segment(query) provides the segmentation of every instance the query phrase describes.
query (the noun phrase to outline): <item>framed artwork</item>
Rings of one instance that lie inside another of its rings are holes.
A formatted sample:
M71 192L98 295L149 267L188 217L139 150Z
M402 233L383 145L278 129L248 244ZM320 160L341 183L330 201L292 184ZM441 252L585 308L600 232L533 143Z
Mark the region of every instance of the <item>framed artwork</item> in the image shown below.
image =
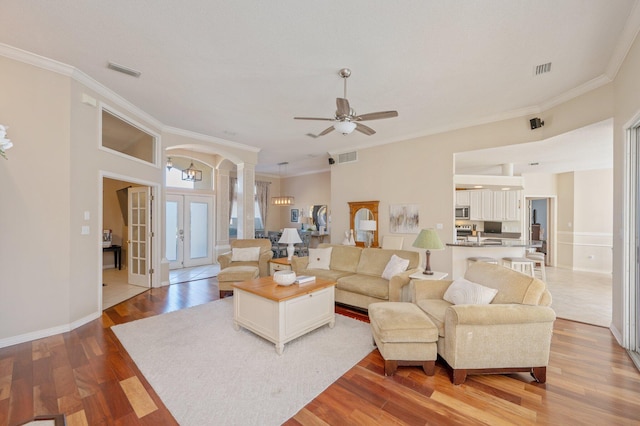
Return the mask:
M297 223L299 220L299 209L291 209L291 216L290 221L294 223Z
M403 204L401 205L390 205L390 212L389 219L390 217L389 229L391 233L414 234L418 233L420 229L419 226L419 205L411 204Z

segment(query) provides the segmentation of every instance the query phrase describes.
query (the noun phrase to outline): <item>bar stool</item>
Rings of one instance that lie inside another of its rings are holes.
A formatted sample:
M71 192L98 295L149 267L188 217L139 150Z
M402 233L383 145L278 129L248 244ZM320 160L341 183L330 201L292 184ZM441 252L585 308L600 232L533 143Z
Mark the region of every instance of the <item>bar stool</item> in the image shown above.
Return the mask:
M540 252L530 252L526 254L526 257L534 262L534 271L537 270L540 272L541 279L546 282L545 258L545 254Z
M467 260L467 269L472 263L479 262L497 264L498 264L498 260L494 258L488 257L479 256L476 256L472 257L468 257Z
M502 260L503 267L504 266L522 273L535 277L534 270L534 261L530 259L523 257L504 257Z

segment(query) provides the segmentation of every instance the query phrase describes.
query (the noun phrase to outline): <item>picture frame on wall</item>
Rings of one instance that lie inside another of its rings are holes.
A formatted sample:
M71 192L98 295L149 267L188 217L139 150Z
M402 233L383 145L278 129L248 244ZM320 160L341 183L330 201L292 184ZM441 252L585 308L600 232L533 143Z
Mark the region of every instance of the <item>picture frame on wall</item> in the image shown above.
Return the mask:
M406 233L404 234L418 233L420 229L419 226L419 205L415 204L404 204L400 205L390 205L390 218L389 229L391 233Z
M299 220L299 209L291 209L291 216L290 221L294 223L297 223Z

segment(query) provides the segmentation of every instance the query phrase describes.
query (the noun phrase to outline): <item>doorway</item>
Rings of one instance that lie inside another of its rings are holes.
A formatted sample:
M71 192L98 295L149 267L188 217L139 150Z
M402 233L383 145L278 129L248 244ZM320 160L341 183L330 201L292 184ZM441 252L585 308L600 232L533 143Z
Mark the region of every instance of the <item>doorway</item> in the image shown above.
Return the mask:
M198 195L166 194L166 227L165 231L166 241L166 248L165 255L169 263L170 270L213 264L213 223L214 201L212 196Z
M553 197L526 197L527 213L527 231L526 238L532 241L542 241L542 247L536 251L545 253L545 264L548 266L554 266L555 246L554 231L555 204Z
M103 310L151 288L153 244L152 238L153 228L152 201L152 187L141 183L137 183L121 178L102 176L102 208L103 252L100 281L101 289L101 305ZM105 235L110 236L106 242Z

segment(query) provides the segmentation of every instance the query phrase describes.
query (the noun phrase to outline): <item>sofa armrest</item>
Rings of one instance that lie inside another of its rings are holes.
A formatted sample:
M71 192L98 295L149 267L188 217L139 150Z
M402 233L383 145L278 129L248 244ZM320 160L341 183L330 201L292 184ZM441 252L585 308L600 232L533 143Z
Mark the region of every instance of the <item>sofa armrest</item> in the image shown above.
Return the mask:
M438 347L438 352L453 369L481 369L504 368L542 367L548 364L555 314L551 307L513 304L491 304L489 305L457 305L446 308L444 326L444 343Z
M219 255L217 259L221 270L228 267L230 265L232 257L232 252L230 251Z
M406 285L410 283L410 275L419 271L419 268L411 269L395 275L389 281L389 295L388 302L397 302L408 301L409 297L407 295L408 292L404 289Z
M309 260L308 256L304 257L293 257L291 262L292 270L297 274L298 272L303 270L307 268L309 261Z
M488 305L454 305L449 307L445 315L445 322L449 322L452 325L477 325L481 326L519 324L540 323L553 322L556 318L555 312L550 307L529 305L511 304L490 304Z
M446 291L453 281L449 280L428 280L412 279L410 286L410 300L415 304L418 300L427 299L443 299L444 295Z
M259 273L260 277L264 277L269 276L269 262L273 257L273 252L270 250L266 251L265 251L260 254L258 263Z

